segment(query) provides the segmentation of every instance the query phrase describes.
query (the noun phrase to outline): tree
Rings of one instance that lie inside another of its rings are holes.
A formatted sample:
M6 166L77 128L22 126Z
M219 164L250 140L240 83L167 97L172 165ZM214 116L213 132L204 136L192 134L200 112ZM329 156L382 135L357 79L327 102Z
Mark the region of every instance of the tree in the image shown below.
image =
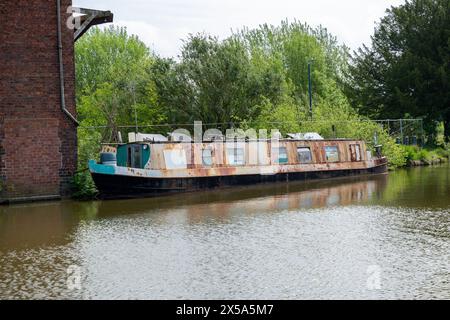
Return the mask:
M225 129L233 123L254 119L259 115L262 97L276 98L283 82L283 77L264 67L263 63L255 65L249 53L239 39L231 38L221 42L216 38L202 34L191 36L184 44L181 57L181 61L177 63L169 59L159 59L150 72L156 84L158 95L162 104L169 114L169 120L173 123L192 123L197 120L207 123L218 123L218 128Z
M138 123L153 124L165 121L164 114L159 107L154 86L148 71L155 60L146 45L135 36L129 36L125 28L111 27L104 30L95 28L78 41L75 48L76 74L77 106L79 118L84 126L104 126L108 128L102 132L102 141L111 142L117 141L118 137L119 126L135 124L135 117L137 113Z
M393 7L386 11L386 16L382 18L373 35L371 47L364 46L354 53L353 63L349 70L350 79L347 91L352 101L360 112L371 117L401 117L410 116L424 118L425 128L429 134L434 134L437 122L444 122L446 140L449 141L450 131L450 2L446 0L411 0L398 7Z

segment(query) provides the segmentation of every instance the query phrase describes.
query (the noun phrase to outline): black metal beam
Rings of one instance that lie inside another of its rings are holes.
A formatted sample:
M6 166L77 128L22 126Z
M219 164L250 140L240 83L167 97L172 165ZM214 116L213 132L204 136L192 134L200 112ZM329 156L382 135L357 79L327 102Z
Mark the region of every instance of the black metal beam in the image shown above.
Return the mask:
M73 13L77 13L82 14L76 19L80 19L79 27L75 27L74 37L74 41L76 41L93 26L113 22L114 14L110 11L103 11L84 8L73 8Z

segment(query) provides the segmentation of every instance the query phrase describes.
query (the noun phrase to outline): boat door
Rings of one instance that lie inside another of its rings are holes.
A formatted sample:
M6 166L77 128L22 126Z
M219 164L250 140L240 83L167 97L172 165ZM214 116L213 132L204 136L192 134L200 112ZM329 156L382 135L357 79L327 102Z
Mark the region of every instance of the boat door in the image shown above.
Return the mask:
M127 167L132 168L142 168L142 163L141 149L141 145L135 144L131 144L133 145L128 145L127 156Z

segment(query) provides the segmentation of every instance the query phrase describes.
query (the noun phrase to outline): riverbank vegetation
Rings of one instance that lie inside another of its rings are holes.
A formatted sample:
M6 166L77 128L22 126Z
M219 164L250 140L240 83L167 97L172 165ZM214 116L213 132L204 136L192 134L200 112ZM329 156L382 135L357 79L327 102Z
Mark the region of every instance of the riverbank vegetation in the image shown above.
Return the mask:
M406 155L407 164L411 166L429 165L442 163L447 162L450 156L450 151L446 149L437 147L433 148L420 148L417 146L404 146Z
M203 121L205 129L213 127L223 131L230 127L264 129L278 129L284 134L291 132L317 132L326 137L348 137L365 139L371 147L376 143L382 144L392 167L404 166L410 158L417 158L420 151L398 145L385 128L369 120L390 116L409 118L420 117L425 119L429 145L444 145L448 140L448 129L439 135L435 129L440 125L446 129L449 111L449 69L448 16L441 11L449 4L438 0L416 0L410 4L391 9L378 27L373 38L372 48L364 47L354 55L323 27L313 28L297 21L283 21L279 26L263 25L256 29L243 29L222 40L207 34L193 34L184 40L180 55L176 58L163 58L154 53L137 37L129 35L124 28L93 29L77 42L75 50L77 102L78 114L81 124L79 131L79 168L84 169L89 158L97 158L101 142L118 142L120 135L125 138L138 125L141 132L166 133L178 128L190 129L194 121ZM87 172L83 170L74 180L80 197L90 196L95 190ZM312 120L309 111L308 86L308 63L312 68L313 96L313 109ZM433 43L425 42L423 46L413 47L423 34L438 26L442 28L432 34ZM421 8L428 8L429 14L413 26L411 21ZM410 28L421 29L404 34L403 23ZM432 46L437 52L429 55ZM432 13L430 7L436 7Z

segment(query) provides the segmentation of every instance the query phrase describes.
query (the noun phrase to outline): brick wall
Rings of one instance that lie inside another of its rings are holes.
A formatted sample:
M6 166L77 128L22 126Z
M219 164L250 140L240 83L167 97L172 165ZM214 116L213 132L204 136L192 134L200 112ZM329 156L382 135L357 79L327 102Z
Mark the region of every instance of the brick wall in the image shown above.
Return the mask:
M77 142L75 125L71 121L61 110L57 40L57 27L56 0L0 0L0 201L15 198L55 195L66 195L70 192L68 183L76 168L76 148ZM75 116L73 37L73 31L67 28L65 22L69 16L66 12L72 0L62 0L63 55L65 72L65 93L67 109Z

